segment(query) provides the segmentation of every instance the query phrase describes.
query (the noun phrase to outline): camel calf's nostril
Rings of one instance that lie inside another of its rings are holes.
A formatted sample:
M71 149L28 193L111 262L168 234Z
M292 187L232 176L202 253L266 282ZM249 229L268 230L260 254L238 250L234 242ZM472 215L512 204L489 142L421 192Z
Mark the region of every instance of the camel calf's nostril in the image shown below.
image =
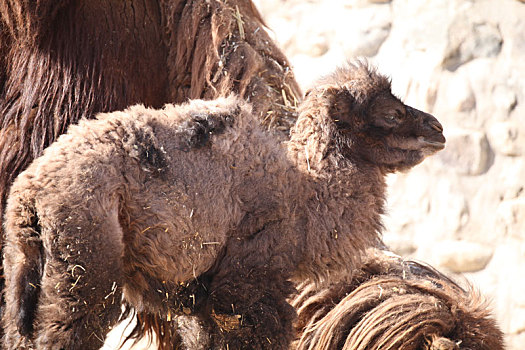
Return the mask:
M437 130L435 131L442 132L443 130L443 128L441 124L437 121L431 120L429 123L432 129Z

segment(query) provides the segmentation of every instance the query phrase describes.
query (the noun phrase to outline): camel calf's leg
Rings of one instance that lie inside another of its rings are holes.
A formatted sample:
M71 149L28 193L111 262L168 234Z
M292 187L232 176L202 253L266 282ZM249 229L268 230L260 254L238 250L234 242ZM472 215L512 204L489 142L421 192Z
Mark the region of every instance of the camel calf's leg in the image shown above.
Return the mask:
M104 213L96 212L76 213L76 216L70 215L59 225L58 229L45 237L44 244L46 259L42 278L41 289L34 329L34 342L37 349L99 349L112 325L116 323L121 312L122 272L121 260L123 250L122 231L118 222L116 210L110 210Z
M287 349L293 336L292 322L295 316L295 311L286 301L287 297L293 290L292 284L279 276L271 277L265 270L235 270L230 274L211 284L211 312L212 318L223 332L218 332L223 339L217 339L212 343L217 344L223 342L223 349Z
M7 222L4 249L4 271L6 278L6 286L4 294L6 304L2 316L2 324L5 334L3 339L5 348L10 349L31 349L33 345L31 337L33 330L34 319L40 292L40 283L42 276L44 257L39 225L31 196L20 196L15 199L10 219Z
M241 240L231 240L228 244L225 255L217 267L210 285L210 309L212 317L223 332L216 334L217 338L223 336L224 348L233 349L270 349L275 350L288 349L294 334L292 324L296 316L295 310L288 304L287 299L295 290L292 283L288 279L291 270L290 266L294 266L297 260L293 254L286 255L282 250L283 245L279 244L281 235L278 222L265 224L264 229L249 239ZM239 321L236 325L235 318Z

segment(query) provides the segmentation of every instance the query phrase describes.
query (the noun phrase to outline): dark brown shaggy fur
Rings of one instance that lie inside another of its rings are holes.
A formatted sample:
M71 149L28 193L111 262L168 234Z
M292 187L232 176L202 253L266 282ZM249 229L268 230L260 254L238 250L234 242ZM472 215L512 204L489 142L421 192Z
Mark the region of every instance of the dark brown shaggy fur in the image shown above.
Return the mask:
M349 276L359 261L362 250L378 242L385 195L385 174L408 169L443 147L442 127L434 117L405 105L391 93L389 80L361 63L340 70L307 95L288 143L263 129L247 105L234 98L209 102L197 101L177 107L169 105L160 111L141 107L99 116L98 120L81 122L47 149L13 184L6 214L6 242L5 253L6 285L5 342L8 348L96 348L120 313L120 296L139 313L155 314L164 319L190 311L224 331L210 341L218 348L285 349L292 339L293 308L285 301L293 290L290 279L337 280ZM198 283L194 294L179 291L198 276Z
M404 259L387 252L371 249L362 268L358 270L351 281L337 284L328 288L316 289L315 284L306 284L299 287L300 292L292 302L298 313L297 327L300 339L291 348L298 350L372 350L376 349L395 350L453 350L457 349L480 350L500 350L504 348L502 333L491 316L487 304L476 291L471 288L466 290L441 273L427 265Z
M190 99L201 98L212 99L235 91L253 104L255 112L264 123L287 131L294 120L294 105L301 94L285 57L268 36L261 17L250 0L198 0L194 1L178 0L137 0L118 2L95 0L34 0L6 0L0 2L0 175L0 213L3 213L8 189L15 177L71 124L82 118L90 118L99 112L121 110L132 104L141 103L158 109L166 103L179 103Z

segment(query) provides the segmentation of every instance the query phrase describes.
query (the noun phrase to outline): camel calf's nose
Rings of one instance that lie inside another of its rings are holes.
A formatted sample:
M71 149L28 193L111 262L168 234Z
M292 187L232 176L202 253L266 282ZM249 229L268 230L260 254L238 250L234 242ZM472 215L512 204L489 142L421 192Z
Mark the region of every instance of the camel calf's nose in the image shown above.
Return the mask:
M424 115L424 123L432 129L439 132L443 132L443 127L441 124L433 115L423 112L419 111Z
M438 120L433 117L428 122L428 123L432 129L433 129L439 132L443 132L443 128L441 124L440 124Z
M409 114L410 114L415 118L423 121L423 125L428 126L432 129L439 132L443 132L443 128L439 121L432 115L428 113L424 112L412 107L408 106L407 105L407 110Z
M425 134L429 134L426 136L439 142L446 142L446 140L443 134L443 127L439 121L433 116L429 114L426 114L425 117L424 123L424 127L426 130Z

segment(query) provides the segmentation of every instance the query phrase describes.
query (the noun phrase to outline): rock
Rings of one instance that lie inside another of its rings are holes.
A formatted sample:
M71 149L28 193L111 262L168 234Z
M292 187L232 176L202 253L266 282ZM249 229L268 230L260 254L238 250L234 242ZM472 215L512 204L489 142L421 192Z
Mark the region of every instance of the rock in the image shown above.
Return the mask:
M513 350L511 349L519 350L523 348L523 344L525 344L525 332L520 332L522 333L514 334L507 334L506 339L506 345L508 350ZM517 0L520 1L525 2L525 0Z
M385 225L384 241L389 245L400 255L408 254L407 249L401 247L411 242L410 245L417 246L411 234L424 231L418 227L418 220L428 216L430 208L430 196L428 185L428 180L421 172L419 175L414 172L409 172L405 174L392 174L387 177L388 190L386 214L382 218ZM411 247L409 250L416 249Z
M392 17L391 10L388 6L383 6L379 5L363 8L352 8L345 16L346 18L337 24L336 32L338 44L342 47L346 57L351 57L362 56L371 57L376 55L379 49L390 33Z
M491 150L484 132L463 130L454 130L447 133L447 141L445 150L439 153L437 157L442 163L445 166L453 168L458 173L464 175L479 175L487 171L490 165Z
M525 23L523 20L519 20L514 23L508 23L512 34L508 35L508 39L505 40L505 45L509 44L509 52L512 57L521 58L525 49L525 36L521 34L525 32ZM525 6L522 6L522 12L521 17L523 17L523 13L525 13Z
M410 240L403 237L391 235L384 235L384 241L391 251L400 256L404 256L405 257L414 253L417 249L414 243Z
M376 5L361 1L327 1L323 7L315 6L315 3L299 3L294 6L285 4L265 4L262 9L263 14L275 7L283 6L288 8L286 20L276 18L270 19L269 23L274 30L279 33L277 37L282 44L288 56L292 58L297 55L306 55L314 57L319 57L325 55L331 50L341 50L347 58L358 56L374 56L387 37L391 27L391 11L390 6ZM300 10L299 17L293 14ZM329 19L320 22L320 18Z
M501 50L503 42L499 29L496 25L489 23L474 23L467 15L463 14L456 18L449 28L448 35L448 42L442 66L451 71L455 71L459 66L471 60L481 57L493 57L498 55Z
M525 310L525 300L523 297L523 290L525 290L525 280L521 277L525 268L525 243L522 237L513 239L509 239L504 243L497 246L495 250L487 270L492 272L495 279L495 283L494 293L490 296L497 306L496 313L500 322L503 331L508 335L516 335L520 333L525 334L525 319L523 318ZM519 346L508 347L509 350L513 349L517 350L523 348L523 343ZM515 337L508 337L509 340Z
M508 122L493 123L489 129L489 136L491 144L497 152L507 156L519 156L525 154L525 128L517 124L517 122L511 121L506 121Z
M515 334L524 333L525 331L525 305L522 305L522 307L514 311L510 324L509 333Z
M441 80L438 99L438 103L442 105L441 109L454 112L467 112L476 108L476 99L468 77L464 74L451 74L449 75L445 75Z
M464 194L458 191L457 184L453 183L447 179L441 179L425 185L432 187L430 207L430 211L427 217L423 219L426 223L427 229L419 234L417 239L420 244L426 244L425 240L431 238L434 240L453 239L458 237L457 234L468 222L470 218L468 201ZM432 217L432 221L427 219Z
M493 250L478 243L463 241L444 241L436 244L434 249L433 256L434 260L441 266L448 269L453 272L457 273L474 272L484 269L489 262L493 254Z
M499 205L497 212L498 220L502 225L507 236L518 238L522 238L525 233L525 227L522 225L525 221L525 197L521 197L516 199L504 201Z
M329 34L325 31L314 30L305 26L300 27L304 29L300 33L296 33L297 27L301 25L300 23L295 23L291 21L274 21L273 26L280 34L279 40L291 55L304 54L313 57L319 57L326 53L330 47L330 43Z
M377 54L382 44L388 36L390 29L390 24L385 24L385 25L376 27L368 28L358 32L354 32L350 37L344 48L345 53L348 57L357 56L362 56L371 57ZM356 36L360 36L362 40L353 40L351 39Z
M359 7L363 7L370 6L370 4L386 4L391 2L393 0L342 0L338 0L346 6Z
M318 80L322 76L329 74L334 70L332 69L346 60L344 54L339 50L331 50L319 57L313 57L309 55L301 54L296 55L292 59L295 75L298 82L304 91L313 86L314 82Z
M515 92L507 86L499 84L501 85L497 85L493 88L492 97L492 102L496 108L501 110L507 113L507 114L514 109L517 104L517 97Z
M321 33L317 35L312 35L308 37L304 36L300 38L304 40L301 40L298 44L296 52L307 53L313 57L318 57L323 55L329 50L330 46L329 41L325 33Z

